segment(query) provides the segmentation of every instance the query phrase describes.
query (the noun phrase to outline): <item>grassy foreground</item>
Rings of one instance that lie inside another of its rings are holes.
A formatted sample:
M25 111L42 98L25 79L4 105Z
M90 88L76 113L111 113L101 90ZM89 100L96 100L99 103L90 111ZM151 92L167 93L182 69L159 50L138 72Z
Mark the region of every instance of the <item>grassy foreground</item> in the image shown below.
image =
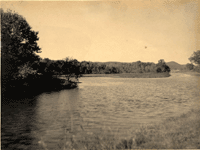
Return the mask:
M130 138L128 141L124 140L121 143L121 148L127 148L126 142L130 144L130 148L146 148L150 149L154 148L159 149L184 149L182 148L189 149L199 149L200 147L200 110L191 110L191 111L178 117L172 117L167 119L161 124L148 125L141 127L138 131L134 133L134 135L131 140Z
M117 133L113 133L109 130L112 135L108 137L103 128L99 134L92 133L88 136L82 136L83 138L78 140L74 134L68 131L65 133L64 142L57 144L59 145L58 149L66 150L67 149L75 150L78 149L92 150L119 149L134 149L138 148L151 149L153 148L158 149L199 149L200 147L200 109L196 110L192 110L189 112L178 117L172 117L165 120L162 123L142 126L136 131L127 133L127 139L121 140ZM40 142L39 142L44 149L48 150L48 147L42 139Z
M113 74L83 74L83 77L106 77L121 78L159 78L168 77L171 75L167 72L165 73L129 73Z

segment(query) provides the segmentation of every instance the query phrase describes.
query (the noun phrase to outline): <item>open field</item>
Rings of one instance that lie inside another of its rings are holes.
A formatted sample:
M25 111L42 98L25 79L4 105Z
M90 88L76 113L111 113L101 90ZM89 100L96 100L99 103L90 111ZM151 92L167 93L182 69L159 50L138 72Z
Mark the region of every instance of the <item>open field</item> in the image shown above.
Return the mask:
M171 75L168 73L122 73L120 74L83 74L83 77L106 77L121 78L159 78L168 77Z

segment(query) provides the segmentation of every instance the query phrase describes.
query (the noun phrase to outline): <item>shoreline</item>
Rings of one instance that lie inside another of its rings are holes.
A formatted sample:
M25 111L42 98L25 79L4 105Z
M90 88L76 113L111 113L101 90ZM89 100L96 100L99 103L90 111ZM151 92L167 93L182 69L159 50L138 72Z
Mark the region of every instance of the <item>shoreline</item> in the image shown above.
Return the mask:
M169 74L171 73L165 72L167 73L127 73L111 74L83 74L82 77L105 77L120 78L164 78L172 76Z
M34 97L42 93L49 92L53 92L60 91L66 89L73 89L78 87L77 82L71 81L72 82L68 82L66 79L54 78L56 77L51 78L45 77L41 77L39 78L24 80L20 80L14 81L12 86L7 86L1 87L2 91L2 100L12 97ZM10 93L14 93L15 94L10 94Z

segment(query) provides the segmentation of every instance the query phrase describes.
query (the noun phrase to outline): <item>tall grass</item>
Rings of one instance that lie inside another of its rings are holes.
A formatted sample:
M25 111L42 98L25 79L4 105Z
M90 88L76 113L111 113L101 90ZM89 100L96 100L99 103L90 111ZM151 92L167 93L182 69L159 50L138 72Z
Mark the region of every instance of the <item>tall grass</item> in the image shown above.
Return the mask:
M142 126L137 130L132 132L127 133L127 139L121 139L117 131L114 133L109 127L107 131L104 126L99 133L87 133L82 135L81 139L77 140L79 139L74 135L75 134L65 130L65 135L64 140L62 145L58 147L58 149L65 150L69 149L72 150L82 149L86 150L121 149L134 149L138 148L153 149L151 148L160 149L184 149L182 148L189 149L200 149L200 109L196 110L192 110L189 112L178 117L172 117L165 120L161 123ZM41 139L40 144L44 149L48 150L45 142ZM81 124L82 132L84 130ZM65 138L68 136L70 137L69 139Z
M103 131L103 129L97 134L90 132L84 132L84 130L82 127L84 133L83 133L81 138L80 135L74 135L76 134L72 132L65 129L65 135L60 144L58 144L57 149L62 150L80 150L78 149L91 150L116 149L117 143L119 140L117 136L110 129L106 134L105 127ZM43 138L40 138L42 139L38 142L43 149L48 150L48 146L45 142ZM108 132L110 132L111 136L107 136Z

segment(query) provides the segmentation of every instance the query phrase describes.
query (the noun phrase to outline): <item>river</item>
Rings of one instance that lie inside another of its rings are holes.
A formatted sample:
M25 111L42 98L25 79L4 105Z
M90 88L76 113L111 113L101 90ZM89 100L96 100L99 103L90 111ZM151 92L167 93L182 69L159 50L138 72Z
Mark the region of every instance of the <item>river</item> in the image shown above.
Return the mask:
M1 139L2 149L38 149L42 149L38 141L44 141L49 149L55 149L62 140L66 131L78 137L84 136L88 134L94 134L102 130L110 130L122 138L126 137L129 131L130 132L137 129L140 125L145 124L159 122L168 117L177 116L199 105L199 88L200 82L199 77L185 74L176 73L172 73L172 76L168 78L154 78L150 79L146 78L118 78L96 77L85 77L80 79L79 88L48 93L43 93L31 99L21 99L16 102L14 99L7 103L2 104L2 108ZM104 132L108 134L111 132Z

